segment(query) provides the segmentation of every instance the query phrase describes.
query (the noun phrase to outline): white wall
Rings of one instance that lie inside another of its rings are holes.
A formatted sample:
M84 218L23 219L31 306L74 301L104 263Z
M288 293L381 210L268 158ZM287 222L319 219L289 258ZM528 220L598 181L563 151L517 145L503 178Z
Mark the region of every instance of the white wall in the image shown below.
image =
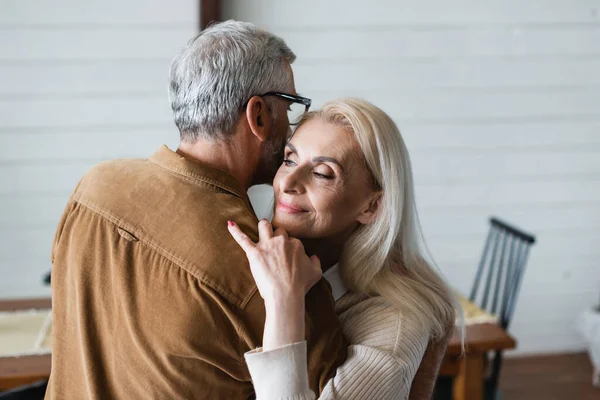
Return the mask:
M519 352L558 352L584 349L574 321L579 313L600 299L600 1L587 0L417 1L324 1L226 0L223 17L251 21L282 35L299 57L294 66L298 91L314 99L317 106L327 99L348 95L366 97L390 113L400 126L412 155L422 222L431 250L451 283L464 292L469 290L488 226L487 217L493 213L535 233L539 240L532 251L512 329L519 342ZM269 199L268 189L257 194L262 202L257 208L263 211Z
M162 143L177 145L178 134L172 120L167 97L168 72L170 61L177 52L198 30L198 0L161 1L157 0L100 0L88 1L66 0L2 0L0 7L0 298L48 295L50 290L41 286L41 279L50 267L50 250L56 225L71 191L82 174L100 160L121 157L147 157Z
M520 352L548 352L578 350L584 348L574 324L578 312L598 301L600 286L600 71L600 0L477 1L324 1L226 0L224 16L255 22L283 36L300 58L294 66L299 90L319 104L331 98L349 94L368 98L389 112L400 126L412 154L422 221L431 250L452 283L465 292L470 286L491 214L501 216L536 233L540 242L533 248L512 332L518 337ZM170 59L197 30L197 0L151 1L2 0L0 10L0 297L23 297L50 294L39 282L48 269L50 249L56 224L71 190L83 172L100 160L118 157L147 157L160 143L177 144L166 95L167 73ZM270 190L254 192L259 212L266 210Z

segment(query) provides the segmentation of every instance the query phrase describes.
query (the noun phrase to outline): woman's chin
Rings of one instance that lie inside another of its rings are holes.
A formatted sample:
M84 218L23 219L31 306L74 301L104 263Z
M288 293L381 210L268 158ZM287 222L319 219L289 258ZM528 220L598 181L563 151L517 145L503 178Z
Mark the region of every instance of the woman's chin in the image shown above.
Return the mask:
M310 227L295 218L291 217L288 215L282 215L276 211L274 215L272 220L272 224L274 228L281 228L287 231L287 233L291 236L298 238L304 237L310 234Z

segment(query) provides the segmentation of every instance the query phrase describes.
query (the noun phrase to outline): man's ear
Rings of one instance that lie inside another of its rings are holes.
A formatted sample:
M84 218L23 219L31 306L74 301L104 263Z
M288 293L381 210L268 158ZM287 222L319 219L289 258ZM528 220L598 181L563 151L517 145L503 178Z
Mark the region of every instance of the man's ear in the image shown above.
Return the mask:
M245 115L251 131L256 137L256 138L262 142L268 139L268 135L271 130L271 126L273 122L271 116L271 112L267 106L263 98L259 96L254 96L249 101L247 106Z
M357 219L358 222L364 225L371 223L375 220L379 213L381 209L382 205L383 193L379 191L374 193L369 201L364 208L360 213Z

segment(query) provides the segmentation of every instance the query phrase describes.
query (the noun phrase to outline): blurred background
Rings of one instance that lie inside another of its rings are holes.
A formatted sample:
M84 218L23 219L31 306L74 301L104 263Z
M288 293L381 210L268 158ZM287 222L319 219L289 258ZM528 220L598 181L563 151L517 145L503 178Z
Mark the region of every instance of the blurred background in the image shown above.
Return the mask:
M364 97L387 111L399 125L412 157L419 211L427 243L441 270L459 292L469 294L489 227L488 219L493 214L537 236L531 251L510 330L518 344L512 355L580 353L589 345L579 329L579 316L600 302L600 0L465 1L420 0L326 1L226 0L208 2L211 8L218 3L218 20L234 19L252 22L283 37L299 58L293 65L298 93L312 98L315 108L328 99L344 96ZM201 0L126 0L82 1L1 0L0 7L0 299L48 297L51 290L41 282L50 267L50 251L56 225L70 193L83 173L101 160L123 157L148 157L162 142L175 149L179 140L167 100L168 67L173 56L199 29ZM253 188L252 197L259 216L269 212L270 188Z

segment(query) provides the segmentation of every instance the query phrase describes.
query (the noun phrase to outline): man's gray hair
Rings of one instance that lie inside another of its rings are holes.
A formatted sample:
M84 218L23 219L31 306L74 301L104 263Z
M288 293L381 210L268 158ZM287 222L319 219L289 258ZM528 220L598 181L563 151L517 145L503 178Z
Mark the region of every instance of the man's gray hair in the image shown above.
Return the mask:
M271 91L285 91L293 77L287 65L292 63L296 57L282 39L249 23L234 21L226 21L211 26L189 41L187 46L172 60L170 72L169 96L175 122L180 132L182 141L193 142L200 138L213 141L227 139L233 132L243 106L251 97Z

